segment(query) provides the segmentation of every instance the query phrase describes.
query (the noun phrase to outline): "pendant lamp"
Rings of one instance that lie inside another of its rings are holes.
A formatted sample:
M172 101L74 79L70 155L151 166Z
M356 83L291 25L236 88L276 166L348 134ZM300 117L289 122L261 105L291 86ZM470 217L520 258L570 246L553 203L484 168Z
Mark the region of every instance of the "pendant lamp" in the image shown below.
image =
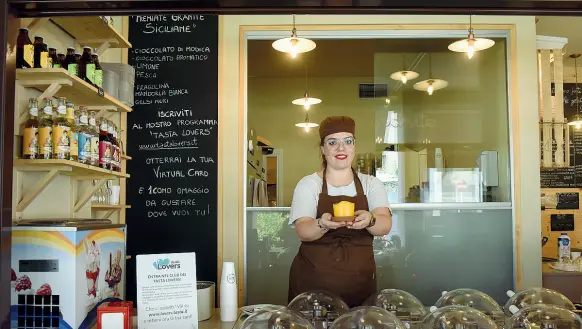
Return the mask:
M476 51L479 51L487 49L493 46L495 43L493 40L484 38L475 38L474 32L472 26L472 16L469 16L470 20L469 33L467 38L462 40L457 41L449 45L448 49L454 52L458 52L467 53L468 58L471 59Z
M574 125L576 129L580 129L582 126L582 117L580 113L576 113L574 117L574 121L568 122L568 125ZM573 54L569 56L574 59L575 67L575 89L577 92L578 88L578 84L577 63L577 59L582 55L580 54ZM576 97L576 104L576 108L580 110L580 102L579 104L580 97L577 97L576 96L578 95L573 95Z
M429 79L414 84L413 88L420 91L426 91L430 95L432 95L434 91L444 88L448 86L448 82L444 80L440 79L434 79L432 75L432 57L429 52Z
M315 49L316 45L314 41L306 38L301 38L297 37L297 33L295 25L295 15L293 15L293 27L291 37L284 38L277 40L272 43L272 47L276 50L282 52L290 54L292 58L296 58L298 53L303 53L308 52Z
M309 119L307 111L306 114L305 120L306 121L295 124L296 127L304 128L305 132L308 132L310 128L314 128L320 126L316 123L310 122Z
M405 59L405 55L403 55L403 70L392 73L390 76L391 79L402 82L402 84L406 84L408 80L412 80L418 78L419 74L418 73L414 71L406 70Z
M310 97L308 92L307 83L308 76L307 73L307 64L305 64L305 92L303 97L302 98L298 98L292 101L292 104L297 105L303 106L306 111L308 111L311 105L315 105L321 103L322 101L321 99Z

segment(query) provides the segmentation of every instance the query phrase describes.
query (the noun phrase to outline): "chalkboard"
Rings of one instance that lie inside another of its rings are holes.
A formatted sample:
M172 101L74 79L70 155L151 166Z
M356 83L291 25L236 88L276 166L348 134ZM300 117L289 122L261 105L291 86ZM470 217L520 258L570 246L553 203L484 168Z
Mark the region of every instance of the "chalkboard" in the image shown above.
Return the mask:
M551 231L574 231L575 227L575 225L574 214L552 214L550 217L550 221Z
M217 160L218 134L218 17L214 15L193 15L167 15L131 16L129 27L129 40L132 44L129 55L129 63L136 68L134 111L128 115L127 136L127 152L133 159L128 162L128 171L131 175L127 185L127 202L133 207L127 211L128 238L127 253L134 256L127 264L128 298L135 301L135 256L141 254L196 252L198 280L217 282Z
M540 174L541 182L541 188L578 188L582 187L582 129L577 129L573 126L568 126L570 139L570 166L562 168L543 168ZM579 85L576 89L576 84L568 83L563 84L564 94L564 114L568 122L574 121L576 114L582 114L582 95ZM552 83L552 96L555 95L554 85ZM579 101L580 106L577 110L577 101Z

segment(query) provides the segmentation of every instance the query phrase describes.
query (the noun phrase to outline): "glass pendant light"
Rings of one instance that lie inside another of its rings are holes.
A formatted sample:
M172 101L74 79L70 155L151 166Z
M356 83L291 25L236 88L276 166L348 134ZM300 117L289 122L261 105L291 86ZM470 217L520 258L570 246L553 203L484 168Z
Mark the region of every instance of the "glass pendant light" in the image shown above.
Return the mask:
M292 101L292 104L297 105L303 106L306 111L309 110L310 106L318 104L322 102L322 100L317 98L311 97L309 95L307 85L307 81L308 77L307 72L307 62L305 65L305 92L303 97L302 98L298 98Z
M448 86L448 82L444 80L440 79L434 79L432 76L432 57L429 52L429 79L414 84L413 88L420 91L426 91L430 96L437 90L442 89Z
M403 55L403 70L395 72L390 75L390 78L394 80L399 81L403 84L406 84L408 80L409 81L418 78L419 74L417 72L413 71L406 70L405 59L405 55Z
M295 25L295 15L293 15L293 27L291 37L284 38L277 40L272 43L272 47L276 50L282 52L290 54L292 58L296 58L298 53L303 53L308 52L316 48L315 42L309 39L305 38L301 38L297 37L297 33Z
M305 132L308 132L310 128L314 128L319 126L319 124L315 123L309 121L308 112L306 112L306 115L305 120L306 121L295 124L296 127L304 128Z
M469 16L470 20L469 33L467 38L462 40L457 41L449 45L448 49L454 52L460 52L467 53L468 58L471 59L476 51L479 51L487 49L493 46L495 43L493 40L484 38L475 38L474 32L472 26L472 16Z
M580 129L582 126L582 117L578 111L574 116L574 120L570 122L568 122L568 125L574 125L576 129ZM580 54L573 54L569 56L574 59L575 67L575 89L577 93L578 88L577 59L582 55ZM581 97L582 96L574 95L576 100L576 108L579 112L580 107L580 105L579 101Z

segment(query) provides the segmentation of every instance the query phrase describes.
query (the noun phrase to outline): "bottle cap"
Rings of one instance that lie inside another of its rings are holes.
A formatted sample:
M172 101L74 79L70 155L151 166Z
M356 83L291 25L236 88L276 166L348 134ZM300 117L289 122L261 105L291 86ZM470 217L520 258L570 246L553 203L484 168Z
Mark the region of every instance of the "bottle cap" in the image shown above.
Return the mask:
M57 49L53 47L50 47L47 49L51 50L55 50L56 52Z
M67 47L67 50L75 50L75 48L73 47Z
M506 293L507 296L511 298L512 297L515 295L515 292L511 290L508 290Z
M84 46L83 49L93 49L89 46Z
M20 27L20 31L27 31L28 32L29 31L28 28L23 28L25 27L21 28Z
M518 307L514 305L510 305L509 307L509 311L513 314L517 313L519 310L519 308Z

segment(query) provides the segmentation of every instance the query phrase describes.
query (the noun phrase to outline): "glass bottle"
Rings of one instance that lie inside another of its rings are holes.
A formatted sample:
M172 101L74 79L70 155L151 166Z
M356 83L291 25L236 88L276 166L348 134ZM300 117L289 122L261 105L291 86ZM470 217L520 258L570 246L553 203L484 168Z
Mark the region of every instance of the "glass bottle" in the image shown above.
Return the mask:
M38 118L38 101L34 98L29 98L29 119L25 122L24 126L23 141L23 159L36 159L39 153L38 134L39 121Z
M53 128L52 137L53 151L52 157L55 159L70 159L70 138L71 126L66 117L67 112L66 101L65 97L58 97L58 104L55 118L53 121Z
M94 84L95 76L95 65L92 58L91 53L91 48L86 45L83 49L83 53L79 61L79 77L90 84Z
M86 107L80 105L77 115L79 119L78 138L78 162L85 164L91 164L91 144L93 135L90 129L89 124L89 117L88 112Z
M78 161L78 134L79 118L75 115L74 104L69 102L68 104L67 102L66 118L71 128L70 133L70 161Z
M113 150L113 154L112 159L114 160L115 166L115 170L118 172L122 171L121 170L121 153L119 141L119 135L117 127L114 123L113 126L113 140L112 144Z
M52 143L53 111L52 98L45 98L44 100L43 109L40 116L38 133L39 153L39 159L51 159L53 150Z
M56 48L51 48L53 47L49 48L49 68L60 68L61 66L57 56L57 52Z
M16 65L17 68L34 68L34 47L29 37L28 33L28 29L24 28L19 28L19 34L17 38Z
M71 47L67 48L67 53L65 58L64 65L68 71L76 76L78 76L78 62L75 56L75 49L76 48Z
M95 65L95 75L94 73L95 78L94 83L97 87L102 88L103 86L102 82L103 80L103 71L101 66L100 66L98 54L94 52L91 56Z
M44 68L43 64L46 65L46 58L45 56L44 61L42 57L43 51L43 37L39 36L35 36L34 39L34 68Z
M109 134L108 126L108 121L101 117L100 123L99 140L99 167L106 169L110 169L111 161L111 142Z
M58 66L59 64L58 68L65 68L64 61L65 63L65 58L66 58L65 54L61 53L59 53L57 54Z
M75 57L78 63L80 60L82 55L80 53L76 52L75 53Z
M99 150L99 128L97 127L96 116L96 111L89 111L89 129L91 133L91 148L90 152L91 156L90 157L91 161L90 164L94 166L99 166L100 158L99 159L100 154Z
M46 43L42 43L41 58L41 66L44 68L52 68L52 61L49 55L49 51L48 46Z

